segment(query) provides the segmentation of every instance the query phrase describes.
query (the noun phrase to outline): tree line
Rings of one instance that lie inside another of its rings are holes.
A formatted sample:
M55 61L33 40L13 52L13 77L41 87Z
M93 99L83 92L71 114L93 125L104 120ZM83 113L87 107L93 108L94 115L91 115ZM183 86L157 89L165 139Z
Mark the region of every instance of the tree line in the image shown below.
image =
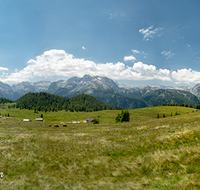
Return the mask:
M14 103L13 102L12 100L1 97L0 100L0 104L10 103Z
M174 103L164 103L166 104L162 104L162 106L179 106L192 108L192 104L189 104L189 105L186 103L178 103L180 104Z
M186 107L193 108L192 104L189 104L189 105L186 103L180 103L179 105L176 103L165 103L167 104L162 104L162 106L179 106ZM197 104L193 107L196 109L200 109L200 104Z

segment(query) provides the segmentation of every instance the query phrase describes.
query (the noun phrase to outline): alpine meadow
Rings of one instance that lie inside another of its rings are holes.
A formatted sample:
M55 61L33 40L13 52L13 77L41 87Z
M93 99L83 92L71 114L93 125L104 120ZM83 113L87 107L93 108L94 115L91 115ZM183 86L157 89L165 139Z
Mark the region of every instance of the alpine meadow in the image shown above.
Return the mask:
M200 166L199 162L200 148L200 113L198 109L180 106L158 106L129 110L130 116L130 122L115 122L116 116L122 112L119 110L106 110L87 112L73 112L62 110L58 111L36 111L33 109L24 109L16 108L15 103L7 103L0 104L2 118L0 118L0 140L1 144L0 153L0 170L4 176L0 181L2 189L109 189L196 189L200 188L199 177ZM100 122L97 124L82 122L89 117L98 118ZM43 122L34 120L39 118L43 115ZM24 118L29 118L30 122L23 121ZM59 127L53 127L56 123ZM159 113L160 117L156 118Z
M23 0L0 0L0 190L196 190L200 189L200 36L200 0Z

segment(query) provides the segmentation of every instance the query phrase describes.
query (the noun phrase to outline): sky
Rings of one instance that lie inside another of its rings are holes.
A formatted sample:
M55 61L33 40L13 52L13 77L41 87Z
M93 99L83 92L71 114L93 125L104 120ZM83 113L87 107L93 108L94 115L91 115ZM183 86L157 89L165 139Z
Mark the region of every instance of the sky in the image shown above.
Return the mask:
M81 77L87 74L94 76L102 76L110 78L119 83L134 86L153 84L167 85L172 86L193 86L200 82L200 13L199 9L200 5L200 0L55 0L0 0L0 81L12 85L26 81L33 82L42 80L51 81L66 80L74 76Z

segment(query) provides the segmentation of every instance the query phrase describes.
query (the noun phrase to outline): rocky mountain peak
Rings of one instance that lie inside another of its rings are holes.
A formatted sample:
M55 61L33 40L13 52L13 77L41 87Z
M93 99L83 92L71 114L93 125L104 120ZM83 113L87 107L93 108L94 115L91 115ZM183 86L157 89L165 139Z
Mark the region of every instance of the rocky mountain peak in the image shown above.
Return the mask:
M200 83L196 84L190 91L191 93L197 96L200 96Z

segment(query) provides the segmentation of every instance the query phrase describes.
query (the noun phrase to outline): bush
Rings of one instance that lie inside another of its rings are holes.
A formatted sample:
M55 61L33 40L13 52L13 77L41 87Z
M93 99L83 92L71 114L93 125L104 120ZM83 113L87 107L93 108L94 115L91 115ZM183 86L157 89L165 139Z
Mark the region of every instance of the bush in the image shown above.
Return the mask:
M178 115L180 114L176 111L174 115L176 115L174 116Z
M95 124L99 124L99 122L100 124L99 119L94 119L92 123Z
M122 113L117 115L115 120L117 121L115 122L119 122L130 121L130 114L128 110L123 110L122 108L121 112Z
M121 120L121 114L119 114L117 115L115 120L117 121L115 122L120 122Z

